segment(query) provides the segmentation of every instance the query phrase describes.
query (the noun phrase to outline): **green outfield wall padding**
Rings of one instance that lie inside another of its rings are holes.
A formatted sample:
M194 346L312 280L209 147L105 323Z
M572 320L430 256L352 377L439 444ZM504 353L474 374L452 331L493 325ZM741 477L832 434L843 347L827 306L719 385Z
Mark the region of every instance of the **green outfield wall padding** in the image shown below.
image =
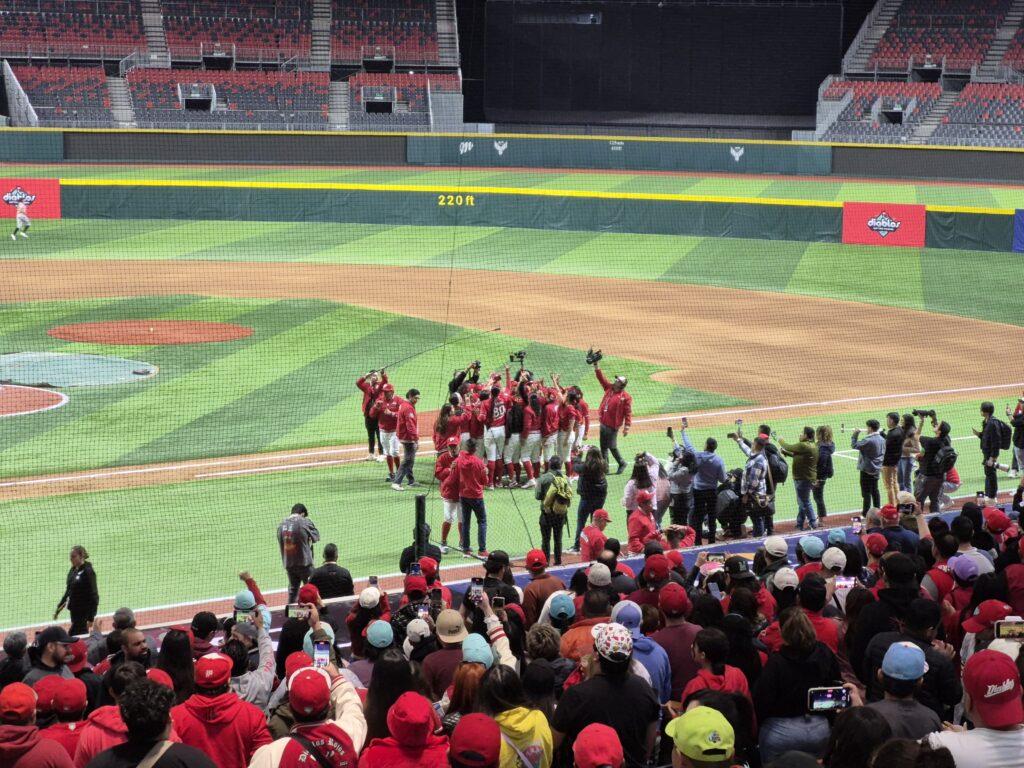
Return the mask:
M1012 252L1014 216L1008 215L978 214L928 211L926 221L926 247L952 249L996 251Z
M378 224L482 226L656 234L670 234L831 242L839 242L843 209L834 207L747 204L486 193L461 195L424 192L357 190L329 190L135 186L130 185L66 186L62 186L63 215L67 218L179 219L348 222Z
M31 132L0 130L0 161L33 162L60 162L64 160L63 145L63 134L59 132Z
M827 175L831 173L832 147L799 145L713 142L649 141L622 139L580 139L497 137L476 134L463 136L410 135L407 141L408 162L412 164L528 168L568 168L646 170L802 175Z

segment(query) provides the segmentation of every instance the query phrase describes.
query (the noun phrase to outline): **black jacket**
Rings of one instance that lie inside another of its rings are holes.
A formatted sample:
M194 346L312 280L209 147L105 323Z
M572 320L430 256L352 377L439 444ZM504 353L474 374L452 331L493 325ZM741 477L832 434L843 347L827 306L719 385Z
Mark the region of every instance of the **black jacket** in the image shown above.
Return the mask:
M864 674L867 646L877 634L899 630L898 622L907 611L911 602L920 596L919 588L915 587L890 587L879 591L877 601L868 605L862 610L857 622L854 636L850 648L850 662L856 674L860 675Z
M583 472L584 462L578 459L572 464L578 478L576 491L580 500L585 502L592 509L602 508L607 498L608 487L606 478L603 474L596 479Z
M867 701L878 701L884 698L884 693L875 673L880 669L886 652L896 642L912 642L923 650L928 668L921 686L915 694L915 699L935 712L942 719L951 720L953 708L962 698L962 689L958 673L950 659L931 646L930 642L900 632L885 632L875 636L868 644L865 659L865 668L859 671L867 686Z
M984 459L997 458L1000 450L1000 428L994 416L988 419L984 424L980 440L980 446Z
M1010 423L1013 428L1013 432L1012 445L1017 448L1024 448L1024 411L1022 413L1012 418Z
M810 654L800 655L785 645L777 652L770 655L752 691L754 706L758 722L763 723L766 718L780 718L799 717L807 714L807 690L814 687L827 687L841 684L841 674L837 660L831 650L821 642L817 642Z
M885 441L885 448L883 458L883 466L897 466L902 455L904 437L904 430L898 426L886 432Z
M920 443L923 451L923 455L920 463L921 473L926 476L941 476L943 473L934 466L934 459L938 452L942 447L950 445L949 437L940 438L936 437L920 436Z
M66 589L58 604L66 604L69 611L73 614L90 614L94 616L98 608L99 598L95 573L90 562L85 561L81 569L71 568L66 578Z
M30 667L28 655L26 655L18 659L5 658L0 664L0 690L12 683L21 682Z
M415 560L415 545L410 545L401 552L399 567L401 573L407 574L410 566ZM422 555L433 559L440 565L442 558L440 547L428 542Z
M324 599L349 596L354 595L354 586L352 577L349 571L333 562L328 562L313 571L308 581L319 589L320 597Z

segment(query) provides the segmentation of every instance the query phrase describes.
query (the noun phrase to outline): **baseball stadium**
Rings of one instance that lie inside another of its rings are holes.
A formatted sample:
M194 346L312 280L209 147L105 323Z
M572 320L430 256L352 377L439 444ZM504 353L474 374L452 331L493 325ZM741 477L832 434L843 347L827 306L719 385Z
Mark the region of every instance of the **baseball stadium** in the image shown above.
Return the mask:
M590 564L573 545L579 490L552 552L542 531L551 509L532 487L557 451L575 488L572 463L592 451L607 456L606 534L643 567L644 546L629 549L636 465L661 464L651 490L669 499L668 474L683 455L716 453L746 499L751 450L828 426L835 450L817 522L858 536L867 509L887 504L865 496L861 437L886 425L886 414L912 414L923 436L945 423L959 478L942 492L943 516L976 499L1016 521L1021 500L1014 446L992 457L984 448L989 420L1002 420L1023 453L1024 230L1024 16L1020 0L661 3L431 0L254 0L252 4L166 0L18 0L0 13L6 125L0 128L0 271L0 538L4 543L0 636L69 623L63 593L70 549L87 549L99 595L88 629L106 631L115 610L128 605L153 637L205 610L229 617L241 571L258 583L278 623L293 601L277 529L299 503L318 530L313 568L331 542L359 592L372 582L402 594L404 550L441 546L446 585L466 584L495 549L508 553L521 585L537 548L565 580ZM753 557L765 534L783 534L793 547L806 528L789 452L789 479L767 480L775 530L744 514L735 539L683 509L692 537L680 553L686 569L704 552ZM661 96L653 107L634 79L590 91L581 82L641 58L640 38L665 25L649 55L660 61L684 44L721 75L718 83L644 81ZM485 476L486 544L470 508L446 497L438 462L451 443L436 427L441 410L463 418L451 454L464 456L471 417ZM552 401L557 425L530 464L523 408L544 412ZM765 47L769 61L732 61L725 50L744 41ZM399 402L397 433L376 420L386 391ZM625 392L632 405L616 423L607 399ZM494 412L506 401L522 432ZM794 44L806 46L789 62L775 60ZM907 490L928 506L909 473ZM672 527L661 503L656 526Z

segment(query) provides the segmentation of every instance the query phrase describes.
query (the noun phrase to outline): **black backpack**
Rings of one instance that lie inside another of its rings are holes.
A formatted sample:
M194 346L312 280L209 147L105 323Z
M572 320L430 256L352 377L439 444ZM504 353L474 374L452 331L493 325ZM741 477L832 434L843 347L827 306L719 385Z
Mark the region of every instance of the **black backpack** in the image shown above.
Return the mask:
M943 476L954 467L958 458L957 452L949 445L944 445L937 452L933 460L933 465Z
M789 471L788 463L777 450L765 450L769 471L771 474L773 484L777 486L785 483L788 477Z
M1008 424L998 419L992 418L999 430L999 446L1000 450L1007 450L1011 447L1012 441L1012 429Z

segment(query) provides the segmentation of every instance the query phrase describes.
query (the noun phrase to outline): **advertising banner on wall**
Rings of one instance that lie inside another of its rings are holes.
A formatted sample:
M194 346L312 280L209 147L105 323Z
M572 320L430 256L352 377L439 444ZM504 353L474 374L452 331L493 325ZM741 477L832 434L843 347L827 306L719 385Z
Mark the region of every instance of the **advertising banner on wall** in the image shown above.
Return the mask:
M865 203L845 202L843 209L843 243L886 246L925 247L926 225L926 210L924 205Z
M19 204L23 204L25 212L31 219L61 219L60 183L55 179L22 179L0 178L0 198L2 202L0 217L13 220L17 214Z

